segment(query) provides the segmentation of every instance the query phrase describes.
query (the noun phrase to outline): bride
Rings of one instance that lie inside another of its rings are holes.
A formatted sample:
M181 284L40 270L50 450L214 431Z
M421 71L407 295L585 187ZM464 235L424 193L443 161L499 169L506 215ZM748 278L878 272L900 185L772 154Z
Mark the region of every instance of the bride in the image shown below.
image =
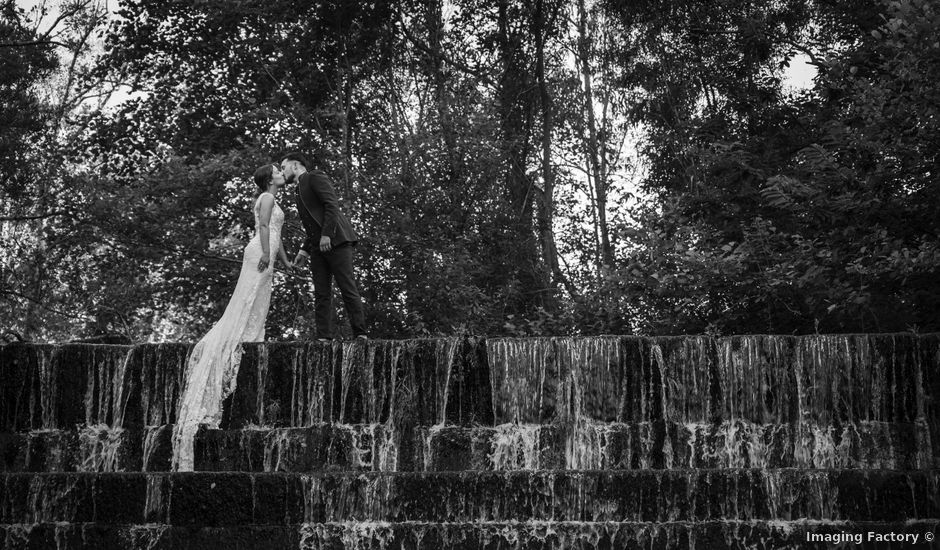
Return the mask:
M235 389L236 376L242 353L242 342L264 341L265 322L270 304L275 254L289 270L293 267L281 245L281 229L284 222L284 213L276 202L277 191L285 185L285 177L276 165L265 165L254 172L254 181L261 192L254 205L255 234L244 250L240 274L235 289L222 317L193 348L187 361L186 376L173 435L173 470L192 471L194 464L193 440L200 424L207 424L212 428L218 428L221 417L221 401Z

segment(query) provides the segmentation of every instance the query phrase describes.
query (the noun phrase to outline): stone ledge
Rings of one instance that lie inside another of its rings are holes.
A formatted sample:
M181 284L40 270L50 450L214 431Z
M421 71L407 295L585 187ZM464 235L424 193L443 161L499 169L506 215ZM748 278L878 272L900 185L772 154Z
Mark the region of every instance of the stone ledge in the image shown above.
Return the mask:
M325 344L302 342L246 344L235 393L223 404L223 429L238 429L252 426L299 427L321 424L392 424L400 434L419 426L577 423L582 421L633 423L641 422L716 423L736 418L756 424L807 424L836 427L865 422L920 423L926 427L934 457L940 456L940 334L877 334L859 335L688 337L647 338L628 336L510 339L451 338L397 341L380 340ZM173 423L189 344L150 344L135 346L73 344L69 345L6 345L0 349L0 432L74 428L83 425L136 429Z
M304 522L371 521L410 521L451 522L552 519L558 521L621 521L789 520L803 518L822 520L899 521L911 518L940 518L940 471L751 469L722 469L718 470L677 470L534 472L363 473L353 472L306 474L260 473L139 473L5 474L0 477L0 523L102 522L107 523L231 526L244 524L281 525Z
M807 542L807 535L880 533L917 534L923 548L923 533L940 531L940 520L913 520L909 522L789 522L729 521L707 522L632 523L628 522L573 522L374 523L370 524L331 523L298 524L286 526L247 526L216 528L161 525L113 525L90 523L71 523L24 525L0 525L0 550L28 550L50 548L61 550L281 550L288 548L306 550L504 550L509 547L518 550L608 550L773 550L783 548L827 550L836 546L825 542ZM900 547L895 545L865 542L850 547L868 550Z
M321 470L432 471L576 470L581 469L614 470L706 468L792 468L922 469L935 467L928 433L924 425L867 422L834 427L810 425L757 425L741 421L718 424L681 424L670 422L521 425L510 424L493 427L432 426L415 428L410 438L389 431L387 425L325 426L299 428L203 431L196 441L196 469L211 471L273 471L300 472Z
M682 424L670 422L565 424L480 426L415 426L409 436L389 430L386 424L354 425L327 424L300 428L257 428L238 430L201 430L195 441L197 471L306 472L323 470L370 471L535 470L685 468L807 468L922 469L936 466L925 425L871 422L833 426L774 424L763 426L737 420L718 424ZM114 429L98 426L72 430L52 430L0 435L0 472L143 471L166 471L170 469L172 425L142 429Z

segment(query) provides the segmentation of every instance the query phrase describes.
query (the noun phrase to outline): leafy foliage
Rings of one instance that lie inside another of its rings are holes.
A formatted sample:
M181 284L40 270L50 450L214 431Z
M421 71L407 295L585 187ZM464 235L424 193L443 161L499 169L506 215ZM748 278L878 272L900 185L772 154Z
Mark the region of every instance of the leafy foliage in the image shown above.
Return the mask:
M273 0L175 2L123 1L104 35L103 53L81 81L86 88L110 81L125 84L126 100L95 109L75 100L55 125L45 115L54 105L33 93L50 73L63 70L48 48L19 49L3 62L3 116L16 121L2 128L4 193L25 192L5 206L9 218L42 213L42 222L4 224L4 328L47 339L118 332L134 339L198 338L221 313L237 276L242 245L250 235L253 169L293 149L311 153L335 181L345 209L362 235L356 266L374 336L400 337L465 332L481 334L838 332L940 329L937 163L940 46L933 35L940 16L930 1L793 0L759 3L666 0L577 2L500 0L369 2ZM277 278L268 330L269 339L312 336L312 288L308 276L281 274ZM802 59L814 64L818 74L809 89L787 90L785 70ZM44 193L33 193L23 158L56 167ZM3 40L31 41L12 3L5 3ZM294 253L303 238L299 223L288 221L284 244ZM290 187L280 201L294 220Z
M831 23L822 36L810 37L769 32L776 13L735 13L731 6L717 13L740 20L739 32L711 36L705 51L721 52L714 58L688 64L688 71L699 71L720 60L731 64L680 83L681 76L655 91L638 112L651 127L649 150L652 164L645 186L660 196L659 210L649 209L640 217L633 238L637 250L623 262L616 285L625 293L643 295L644 305L656 312L647 318L648 330L746 332L881 331L938 328L938 281L936 148L927 145L937 139L937 87L929 80L940 59L933 30L940 16L929 2L910 1L881 4L835 3L801 6L793 14ZM779 74L768 65L773 48L758 48L754 39L777 45L788 59L787 47L804 46L820 70L812 90L787 95L779 88ZM626 76L631 80L651 77L640 67ZM833 49L813 52L806 44L831 44ZM755 20L764 23L760 35L747 31Z
M29 178L26 169L30 144L44 128L45 119L48 113L36 91L35 85L57 67L58 61L53 52L50 44L26 45L41 41L40 36L26 25L24 11L17 7L13 0L4 0L0 5L0 76L0 175L2 179L4 196L16 197L26 192Z

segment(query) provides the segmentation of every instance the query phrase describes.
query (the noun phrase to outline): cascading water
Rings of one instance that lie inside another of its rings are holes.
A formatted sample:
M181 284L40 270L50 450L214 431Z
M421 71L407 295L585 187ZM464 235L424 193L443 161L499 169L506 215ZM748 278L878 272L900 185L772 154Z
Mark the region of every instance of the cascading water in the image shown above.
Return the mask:
M169 473L169 444L188 346L176 344L129 346L56 345L0 347L0 548L220 548L244 545L260 548L619 548L750 548L805 547L807 533L888 529L921 534L940 526L940 479L935 469L940 419L940 335L890 335L682 337L463 338L337 343L278 343L246 345L235 393L225 402L222 427L197 436L197 473Z
M172 433L172 426L167 425L153 427L149 426L144 429L144 437L141 460L142 464L142 471L158 471L165 470L169 467L168 460L171 451L169 447ZM159 464L160 460L158 456L162 448L165 457L162 464Z
M535 424L510 424L497 425L492 440L492 451L489 456L490 461L494 470L536 470L541 469L540 453L541 455L540 437L541 425Z
M113 428L101 425L87 426L80 431L79 439L82 459L78 469L82 471L95 472L111 472L118 471L118 464L120 448L125 441L123 428L117 427Z

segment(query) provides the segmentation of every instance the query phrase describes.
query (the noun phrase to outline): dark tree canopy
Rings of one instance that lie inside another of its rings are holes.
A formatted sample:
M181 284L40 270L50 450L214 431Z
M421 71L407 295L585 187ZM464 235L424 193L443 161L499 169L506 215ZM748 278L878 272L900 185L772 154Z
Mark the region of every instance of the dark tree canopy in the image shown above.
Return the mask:
M53 85L65 69L54 44L46 44L12 2L3 3L0 149L4 182L3 328L41 340L117 332L134 339L194 338L221 314L237 275L241 248L251 235L252 171L292 150L304 151L329 173L362 238L356 264L374 336L402 337L432 334L773 333L940 330L938 136L940 13L931 1L788 0L781 2L482 0L349 1L121 1L108 26L100 26L102 49L88 70L70 70L85 91L118 84L125 99L94 108L81 101L55 103L36 91ZM312 336L312 293L308 276L278 275L268 329L270 339ZM302 236L289 195L281 198L289 217L284 243L293 254ZM816 78L795 89L786 77L788 66L807 62ZM27 166L43 165L41 186Z
M18 197L27 190L30 172L28 151L43 129L47 115L46 108L36 91L36 86L59 64L54 52L54 44L32 30L24 19L25 15L13 0L0 1L0 177L3 183L3 193Z

